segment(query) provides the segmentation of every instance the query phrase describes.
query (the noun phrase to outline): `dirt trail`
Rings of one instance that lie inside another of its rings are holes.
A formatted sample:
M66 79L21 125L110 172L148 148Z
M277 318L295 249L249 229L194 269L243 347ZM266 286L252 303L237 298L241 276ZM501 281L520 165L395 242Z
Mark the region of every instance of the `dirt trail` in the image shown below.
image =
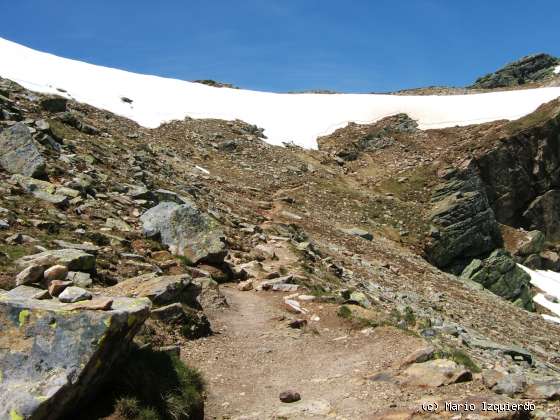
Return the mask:
M294 419L327 417L345 419L366 418L374 412L402 402L402 394L399 386L385 382L374 382L367 379L373 373L389 370L397 366L404 356L422 345L422 341L394 328L369 329L367 334L360 331L349 331L343 321L336 316L334 305L311 303L302 305L321 318L302 331L287 327L288 319L296 317L283 309L283 294L270 292L240 292L233 285L222 288L231 308L213 310L208 315L217 334L208 338L190 342L183 352L184 359L202 371L208 383L208 396L206 406L206 419L265 419L279 417ZM299 403L285 404L279 401L278 394L287 389L297 390L303 398Z

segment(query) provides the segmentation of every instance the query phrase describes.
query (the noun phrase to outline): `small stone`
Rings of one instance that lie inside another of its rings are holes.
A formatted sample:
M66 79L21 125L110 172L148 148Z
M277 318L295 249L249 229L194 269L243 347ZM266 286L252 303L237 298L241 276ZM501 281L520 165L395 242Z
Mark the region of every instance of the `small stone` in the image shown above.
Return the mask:
M0 229L3 230L9 229L10 225L8 221L4 219L0 219Z
M400 367L404 367L414 363L422 363L432 359L434 355L435 350L432 346L428 346L417 350L407 356Z
M69 307L70 310L96 310L107 311L112 309L113 299L104 297L102 298L98 298L91 300L82 301L74 304Z
M253 281L251 280L241 281L237 286L238 290L243 291L249 291L253 289Z
M12 235L5 239L5 243L12 245L17 245L33 243L38 242L37 240L30 236L21 234L22 233L19 233Z
M44 277L47 282L48 285L50 281L56 280L62 280L66 279L68 273L68 269L66 266L60 265L55 265L44 271Z
M38 265L30 265L22 271L16 276L16 286L26 285L34 283L38 281L42 278L44 271L44 266Z
M90 273L76 272L68 272L68 274L66 278L67 280L73 282L74 285L82 288L86 288L91 287L92 283L93 284Z
M285 403L292 403L301 400L301 396L298 392L291 390L287 390L289 391L284 391L280 393L279 397L280 401L284 402Z
M487 388L491 389L496 386L497 383L505 377L505 373L497 371L498 370L489 369L487 370L483 370L482 374L482 378L483 382Z
M72 282L68 281L57 280L55 279L50 282L48 290L50 295L54 297L56 297L60 295L66 288L72 285Z
M349 235L360 237L369 241L373 241L373 235L367 231L357 228L351 228L347 229L340 229L340 231Z
M49 294L48 290L41 290L31 297L34 299L41 300L50 299L51 297L50 292Z
M298 290L299 286L296 284L281 283L277 283L272 285L272 290L274 291L287 292L295 292Z
M288 325L290 328L299 329L300 329L306 326L307 324L307 320L303 319L297 319L290 321Z
M73 303L85 300L89 300L92 299L92 294L86 290L75 286L70 286L65 289L59 296L59 300L64 303Z
M284 302L285 306L287 310L293 313L300 314L304 314L308 312L308 311L300 306L299 302L296 301L291 299L285 299Z

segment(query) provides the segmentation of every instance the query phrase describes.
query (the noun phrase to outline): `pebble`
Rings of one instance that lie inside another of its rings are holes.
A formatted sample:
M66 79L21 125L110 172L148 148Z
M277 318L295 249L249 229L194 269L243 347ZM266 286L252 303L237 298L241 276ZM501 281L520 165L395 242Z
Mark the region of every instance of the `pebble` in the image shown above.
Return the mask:
M285 403L291 403L299 401L301 398L300 394L297 392L292 390L288 390L280 393L279 396L280 401L284 402Z

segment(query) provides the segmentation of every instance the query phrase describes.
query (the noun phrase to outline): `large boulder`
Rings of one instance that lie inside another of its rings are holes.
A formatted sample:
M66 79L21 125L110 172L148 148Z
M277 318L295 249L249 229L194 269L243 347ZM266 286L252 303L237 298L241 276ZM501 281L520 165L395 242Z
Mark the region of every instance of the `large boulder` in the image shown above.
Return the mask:
M443 359L437 359L420 363L415 363L409 366L402 374L404 384L423 387L438 387L455 383L466 382L472 380L472 373L463 367L451 360Z
M32 177L41 177L45 176L45 161L36 147L29 129L24 123L18 123L0 132L0 165L8 172L14 174L20 174Z
M145 235L150 238L159 238L163 244L168 246L173 254L186 257L194 264L203 261L213 263L222 263L227 251L223 233L217 221L213 218L199 210L194 203L189 200L185 199L186 203L181 205L173 202L163 202L152 208L140 217Z
M511 301L518 306L528 310L534 310L530 288L530 276L518 266L510 254L506 251L502 249L497 249L485 260L474 259L462 272L461 277L470 280L477 282L497 295L503 298Z
M187 274L170 276L158 276L155 274L147 274L123 281L105 290L106 293L112 296L143 297L149 298L156 306L166 305L171 303L182 302L190 304L195 301L200 293L201 287L191 281L191 277Z
M64 304L56 300L38 300L31 297L38 289L22 286L9 292L0 293L0 386L0 419L31 419L36 420L61 418L73 410L77 404L94 394L96 388L111 370L113 364L127 349L130 342L149 314L151 304L148 299L113 298L111 305L107 305L104 299L97 297L87 303ZM88 307L92 309L111 309L107 310L93 310L83 309ZM98 300L103 300L100 305L95 305Z
M67 267L69 271L86 272L94 272L96 267L96 258L95 256L79 250L71 249L48 250L37 254L28 255L16 260L15 265L22 269L32 266L42 266L47 268L56 265L61 265Z

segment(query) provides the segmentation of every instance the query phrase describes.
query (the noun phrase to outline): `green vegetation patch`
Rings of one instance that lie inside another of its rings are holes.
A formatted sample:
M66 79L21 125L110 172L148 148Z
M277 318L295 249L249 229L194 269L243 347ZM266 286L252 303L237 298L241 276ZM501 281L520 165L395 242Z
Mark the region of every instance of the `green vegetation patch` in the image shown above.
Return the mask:
M477 373L481 372L480 368L471 358L467 353L459 349L453 348L448 348L446 349L440 350L435 353L435 358L444 359L448 359L453 361L460 365L464 366L472 372Z

